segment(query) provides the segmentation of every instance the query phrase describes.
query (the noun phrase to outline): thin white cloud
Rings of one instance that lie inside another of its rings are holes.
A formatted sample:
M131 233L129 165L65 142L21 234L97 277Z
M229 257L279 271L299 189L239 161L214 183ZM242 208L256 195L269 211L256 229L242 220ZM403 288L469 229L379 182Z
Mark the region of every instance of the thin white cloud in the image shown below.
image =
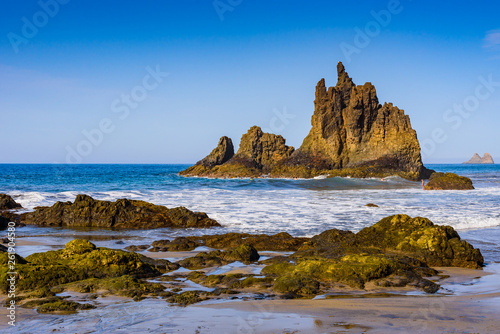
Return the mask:
M483 45L487 48L500 48L500 29L496 29L498 30L492 30L487 32L485 37L484 40L485 44Z

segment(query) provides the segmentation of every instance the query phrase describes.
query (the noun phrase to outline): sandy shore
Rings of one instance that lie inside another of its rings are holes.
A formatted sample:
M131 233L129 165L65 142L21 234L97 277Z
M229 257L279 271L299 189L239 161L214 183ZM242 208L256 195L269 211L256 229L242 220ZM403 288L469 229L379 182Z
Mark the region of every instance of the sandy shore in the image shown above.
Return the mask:
M440 295L396 295L392 297L377 297L344 295L340 298L328 299L258 300L212 300L182 308L170 305L162 299L148 299L134 303L130 299L111 296L97 300L99 308L71 315L39 314L30 309L16 308L17 325L13 328L7 325L7 308L0 307L0 331L10 333L56 332L61 333L257 333L500 333L500 264L492 264L481 270L458 268L436 268L440 273L439 282L443 288ZM195 255L198 251L185 252L140 252L151 257L177 259ZM27 251L42 247L60 247L31 239L19 240L18 246ZM228 267L223 271L251 273L251 267ZM1 301L6 296L0 296ZM408 291L399 291L403 294Z
M260 300L236 301L220 300L201 303L182 308L173 306L160 299L147 299L140 302L132 302L122 298L109 297L102 300L98 309L80 312L73 315L39 315L34 310L17 309L18 325L14 328L9 328L4 320L0 324L0 330L15 333L32 333L33 328L39 328L41 332L76 333L237 333L425 333L500 333L500 281L498 271L500 265L496 264L484 270L475 270L459 268L438 268L442 275L452 275L441 281L443 288L456 290L456 295L427 295L372 298L347 296L331 299ZM8 311L4 308L0 308L0 317L5 319Z
M500 333L500 293L493 294L453 297L400 297L378 298L353 298L310 300L271 300L247 302L227 303L205 306L195 306L202 308L214 308L223 310L229 308L247 313L247 319L253 319L254 323L247 322L248 327L253 329L253 333L330 333L340 331L344 333L460 333ZM274 314L292 315L289 322L282 323L283 327L280 331L272 330L271 319ZM300 316L313 320L311 324L306 321L300 321Z

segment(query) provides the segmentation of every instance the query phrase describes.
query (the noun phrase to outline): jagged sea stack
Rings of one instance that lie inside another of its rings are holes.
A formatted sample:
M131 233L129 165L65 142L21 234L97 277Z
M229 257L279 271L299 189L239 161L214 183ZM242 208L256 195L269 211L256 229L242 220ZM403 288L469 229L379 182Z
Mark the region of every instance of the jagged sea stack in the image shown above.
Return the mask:
M326 88L325 80L321 78L316 87L315 109L311 120L312 128L299 149L295 151L289 159L283 162L283 167L276 174L298 173L304 166L311 171L319 171L344 169L348 174L353 173L362 176L372 176L369 174L398 174L410 179L428 178L431 172L423 166L416 131L412 129L409 117L405 112L389 103L380 104L374 86L368 82L363 85L356 86L345 70L344 65L340 61L337 66L338 80L335 87Z
M290 156L293 152L294 148L285 144L285 139L280 135L265 133L257 126L253 126L242 136L237 153L233 155L228 153L233 153L231 139L224 137L221 138L217 147L206 157L191 167L180 173L182 175L191 176L228 177L256 177L270 172L277 164ZM228 140L231 143L230 152L224 147L223 143ZM223 154L230 159L214 159ZM207 164L206 162L216 160L220 162L216 164Z
M213 156L227 151L221 144L207 157L179 174L189 176L234 177L253 177L268 173L272 177L312 177L323 174L333 176L378 177L397 175L412 180L427 179L433 171L427 169L423 166L416 131L412 129L409 117L400 109L389 103L379 104L375 88L370 82L356 87L340 61L337 66L338 80L336 86L327 88L324 79L320 80L316 87L315 107L311 122L312 128L298 150L285 145L285 139L278 135L265 133L257 126L252 127L242 138L238 152L228 160L222 159L214 159ZM215 165L204 161L218 161Z

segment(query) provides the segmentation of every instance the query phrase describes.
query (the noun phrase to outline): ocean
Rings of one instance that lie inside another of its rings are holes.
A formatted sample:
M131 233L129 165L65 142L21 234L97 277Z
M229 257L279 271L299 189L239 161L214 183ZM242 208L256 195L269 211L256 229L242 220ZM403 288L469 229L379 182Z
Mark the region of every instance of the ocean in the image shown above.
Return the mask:
M435 164L425 166L437 171L457 173L471 178L476 189L472 191L423 191L420 182L412 182L396 177L381 179L328 178L320 177L313 179L227 179L185 178L177 174L189 165L65 165L35 164L0 164L0 192L9 194L27 210L40 206L49 206L58 201L73 201L77 194L87 194L99 200L115 200L121 198L138 199L169 207L184 206L194 211L203 211L223 225L223 228L200 229L110 230L55 228L28 226L18 229L17 234L21 237L43 237L55 244L62 244L76 237L84 237L92 240L99 246L122 248L130 244L144 244L155 240L187 235L216 234L231 232L261 233L272 234L285 231L294 236L312 236L328 229L335 228L356 231L375 223L384 217L395 214L427 217L437 224L445 224L454 227L462 237L481 249L487 262L500 262L500 165ZM48 250L47 246L23 247L20 255L25 256L31 253ZM375 203L379 208L366 207L366 203ZM116 240L122 240L126 244L116 245Z

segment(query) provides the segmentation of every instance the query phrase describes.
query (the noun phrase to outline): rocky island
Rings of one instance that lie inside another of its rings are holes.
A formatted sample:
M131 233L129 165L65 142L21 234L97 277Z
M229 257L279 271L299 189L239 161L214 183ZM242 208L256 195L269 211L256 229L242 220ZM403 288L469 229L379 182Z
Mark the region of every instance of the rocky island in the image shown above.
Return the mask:
M477 154L479 153L475 153L471 159L463 163L464 164L494 164L493 158L492 157L489 153L485 153L482 158Z
M259 127L254 126L242 137L238 151L234 154L232 142L229 137L222 137L217 147L206 157L180 174L187 176L230 177L258 177L264 175L271 177L308 178L320 175L364 177L381 177L395 175L412 180L427 179L433 172L423 166L416 132L411 126L409 116L391 103L380 104L374 86L369 82L362 85L355 85L340 61L337 66L338 80L336 86L327 88L324 79L320 80L316 87L315 107L311 122L312 128L298 150L286 145L285 140L282 136L263 132Z

